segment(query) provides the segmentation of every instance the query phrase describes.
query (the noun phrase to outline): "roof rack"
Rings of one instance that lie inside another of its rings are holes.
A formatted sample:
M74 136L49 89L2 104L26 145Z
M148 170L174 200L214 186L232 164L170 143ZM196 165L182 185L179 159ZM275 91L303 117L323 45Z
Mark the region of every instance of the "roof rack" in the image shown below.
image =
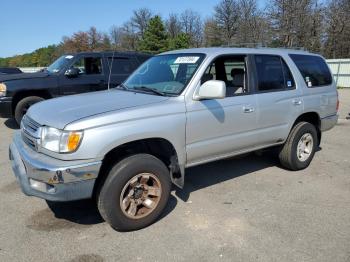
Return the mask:
M243 48L241 47L250 48L257 48L266 47L268 46L264 46L262 43L238 43L234 44L229 44L223 45L220 47L224 47L239 48Z
M222 47L241 48L263 48L276 49L280 49L297 50L306 51L308 50L304 47L293 46L289 47L282 47L284 46L278 47L272 47L267 45L263 43L241 43L237 44L230 44L220 46Z

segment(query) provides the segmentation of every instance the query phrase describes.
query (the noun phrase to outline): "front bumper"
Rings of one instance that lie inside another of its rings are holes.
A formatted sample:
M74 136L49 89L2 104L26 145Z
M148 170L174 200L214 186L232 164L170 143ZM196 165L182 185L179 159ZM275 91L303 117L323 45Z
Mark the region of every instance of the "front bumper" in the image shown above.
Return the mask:
M10 97L0 97L0 117L3 118L11 118L12 116L12 98Z
M14 173L24 193L29 196L34 196L52 201L68 201L91 198L95 182L102 163L101 161L65 161L56 159L34 151L25 144L21 138L20 132L16 132L12 143L9 149L9 155Z

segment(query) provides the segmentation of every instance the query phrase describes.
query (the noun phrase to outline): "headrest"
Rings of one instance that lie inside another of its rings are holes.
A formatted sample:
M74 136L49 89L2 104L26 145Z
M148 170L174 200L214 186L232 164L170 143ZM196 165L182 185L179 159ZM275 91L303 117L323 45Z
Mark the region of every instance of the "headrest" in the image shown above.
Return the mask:
M244 87L244 76L245 74L244 69L235 68L231 70L232 82L233 87Z
M244 75L245 72L244 69L239 68L235 68L231 70L231 77L233 78L238 75Z

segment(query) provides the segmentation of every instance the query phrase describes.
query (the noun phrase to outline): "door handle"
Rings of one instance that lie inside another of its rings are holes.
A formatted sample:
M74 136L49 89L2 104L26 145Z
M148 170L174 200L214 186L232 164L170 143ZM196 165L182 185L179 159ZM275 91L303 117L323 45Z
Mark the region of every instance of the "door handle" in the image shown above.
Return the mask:
M302 104L302 100L300 99L295 99L291 101L293 102L292 103L297 106L297 105L301 105Z
M252 107L248 106L244 106L243 108L243 112L246 113L250 113L254 112L255 109Z

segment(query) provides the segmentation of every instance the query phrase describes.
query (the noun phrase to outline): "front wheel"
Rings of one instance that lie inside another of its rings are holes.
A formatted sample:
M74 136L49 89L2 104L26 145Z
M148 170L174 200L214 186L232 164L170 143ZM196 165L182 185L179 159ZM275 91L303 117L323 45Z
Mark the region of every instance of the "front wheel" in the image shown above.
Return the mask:
M314 156L318 143L318 139L316 127L310 123L306 122L300 122L295 125L291 131L288 137L286 142L283 146L279 154L280 163L285 167L291 170L300 170L308 167Z
M18 102L15 108L15 113L14 111L15 120L19 126L23 117L26 113L30 106L31 106L36 103L40 102L44 100L44 98L36 96L30 96L24 98Z
M166 205L170 194L171 182L169 172L164 163L154 156L147 154L138 154L126 158L115 165L110 171L97 197L98 207L102 217L114 228L121 231L127 231L141 229L155 222L162 212Z

